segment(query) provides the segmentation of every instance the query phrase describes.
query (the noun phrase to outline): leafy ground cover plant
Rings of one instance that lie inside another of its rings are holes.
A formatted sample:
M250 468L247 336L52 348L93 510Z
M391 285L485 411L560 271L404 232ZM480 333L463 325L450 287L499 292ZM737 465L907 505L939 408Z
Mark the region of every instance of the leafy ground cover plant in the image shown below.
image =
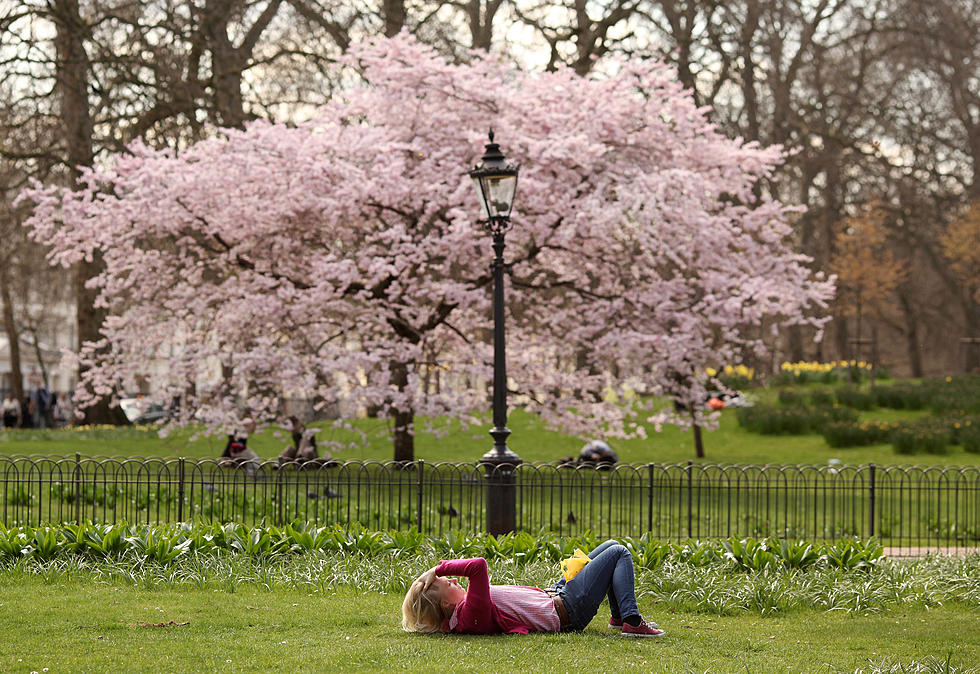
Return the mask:
M441 558L481 556L489 560L505 560L507 564L527 565L542 561L553 565L579 548L590 549L602 542L592 534L561 539L553 534L532 535L525 531L496 536L455 532L436 537L414 532L369 530L358 526L309 527L300 521L281 527L246 527L240 524L118 525L81 524L58 527L0 527L0 561L31 558L42 561L73 556L91 559L135 558L165 565L187 556L238 554L263 560L316 551L374 557L408 557L419 554ZM847 570L870 568L882 558L882 546L873 540L846 539L836 542L813 542L771 539L736 538L675 543L646 537L622 538L640 568L655 569L670 562L700 566L723 563L738 571L760 571L766 568L804 569L816 565Z

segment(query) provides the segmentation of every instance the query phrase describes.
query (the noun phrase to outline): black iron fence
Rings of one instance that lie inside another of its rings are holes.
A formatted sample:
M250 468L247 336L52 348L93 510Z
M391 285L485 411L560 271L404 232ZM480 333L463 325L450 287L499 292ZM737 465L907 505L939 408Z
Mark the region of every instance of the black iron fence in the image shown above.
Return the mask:
M980 467L742 465L690 463L621 465L609 470L528 463L515 467L518 529L572 535L588 531L604 537L644 535L667 540L740 536L830 539L846 536L877 537L887 548L980 549ZM228 467L215 460L31 456L0 458L0 524L37 524L75 521L157 523L198 520L253 523L282 523L298 519L322 524L358 522L372 528L414 529L435 535L454 530L483 532L488 478L482 467L474 463L432 463L334 462L278 465L274 462Z

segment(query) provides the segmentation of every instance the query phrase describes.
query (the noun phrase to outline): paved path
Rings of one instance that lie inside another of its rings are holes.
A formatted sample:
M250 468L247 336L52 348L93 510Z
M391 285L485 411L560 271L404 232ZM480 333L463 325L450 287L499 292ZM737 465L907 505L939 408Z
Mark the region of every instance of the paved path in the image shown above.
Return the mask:
M934 547L886 547L883 549L884 555L888 557L911 558L919 558L931 555L964 556L970 553L975 553L980 552L980 548L948 547L932 546Z

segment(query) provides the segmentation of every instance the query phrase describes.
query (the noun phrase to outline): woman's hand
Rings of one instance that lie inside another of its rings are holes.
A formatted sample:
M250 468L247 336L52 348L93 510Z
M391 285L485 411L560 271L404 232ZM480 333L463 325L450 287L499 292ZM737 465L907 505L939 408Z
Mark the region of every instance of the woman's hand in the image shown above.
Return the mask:
M434 581L436 577L436 569L439 567L433 567L421 575L419 579L423 581L423 591L427 590Z

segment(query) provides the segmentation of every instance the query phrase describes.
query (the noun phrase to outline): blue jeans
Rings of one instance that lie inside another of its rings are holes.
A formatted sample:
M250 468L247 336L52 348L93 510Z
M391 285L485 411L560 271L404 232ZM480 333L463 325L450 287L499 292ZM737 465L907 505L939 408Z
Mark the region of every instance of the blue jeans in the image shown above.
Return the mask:
M639 616L635 597L633 564L631 555L627 549L613 540L607 540L588 554L591 560L571 581L559 580L554 587L564 604L569 618L569 625L562 630L581 631L593 620L604 598L608 597L612 618L621 619Z

